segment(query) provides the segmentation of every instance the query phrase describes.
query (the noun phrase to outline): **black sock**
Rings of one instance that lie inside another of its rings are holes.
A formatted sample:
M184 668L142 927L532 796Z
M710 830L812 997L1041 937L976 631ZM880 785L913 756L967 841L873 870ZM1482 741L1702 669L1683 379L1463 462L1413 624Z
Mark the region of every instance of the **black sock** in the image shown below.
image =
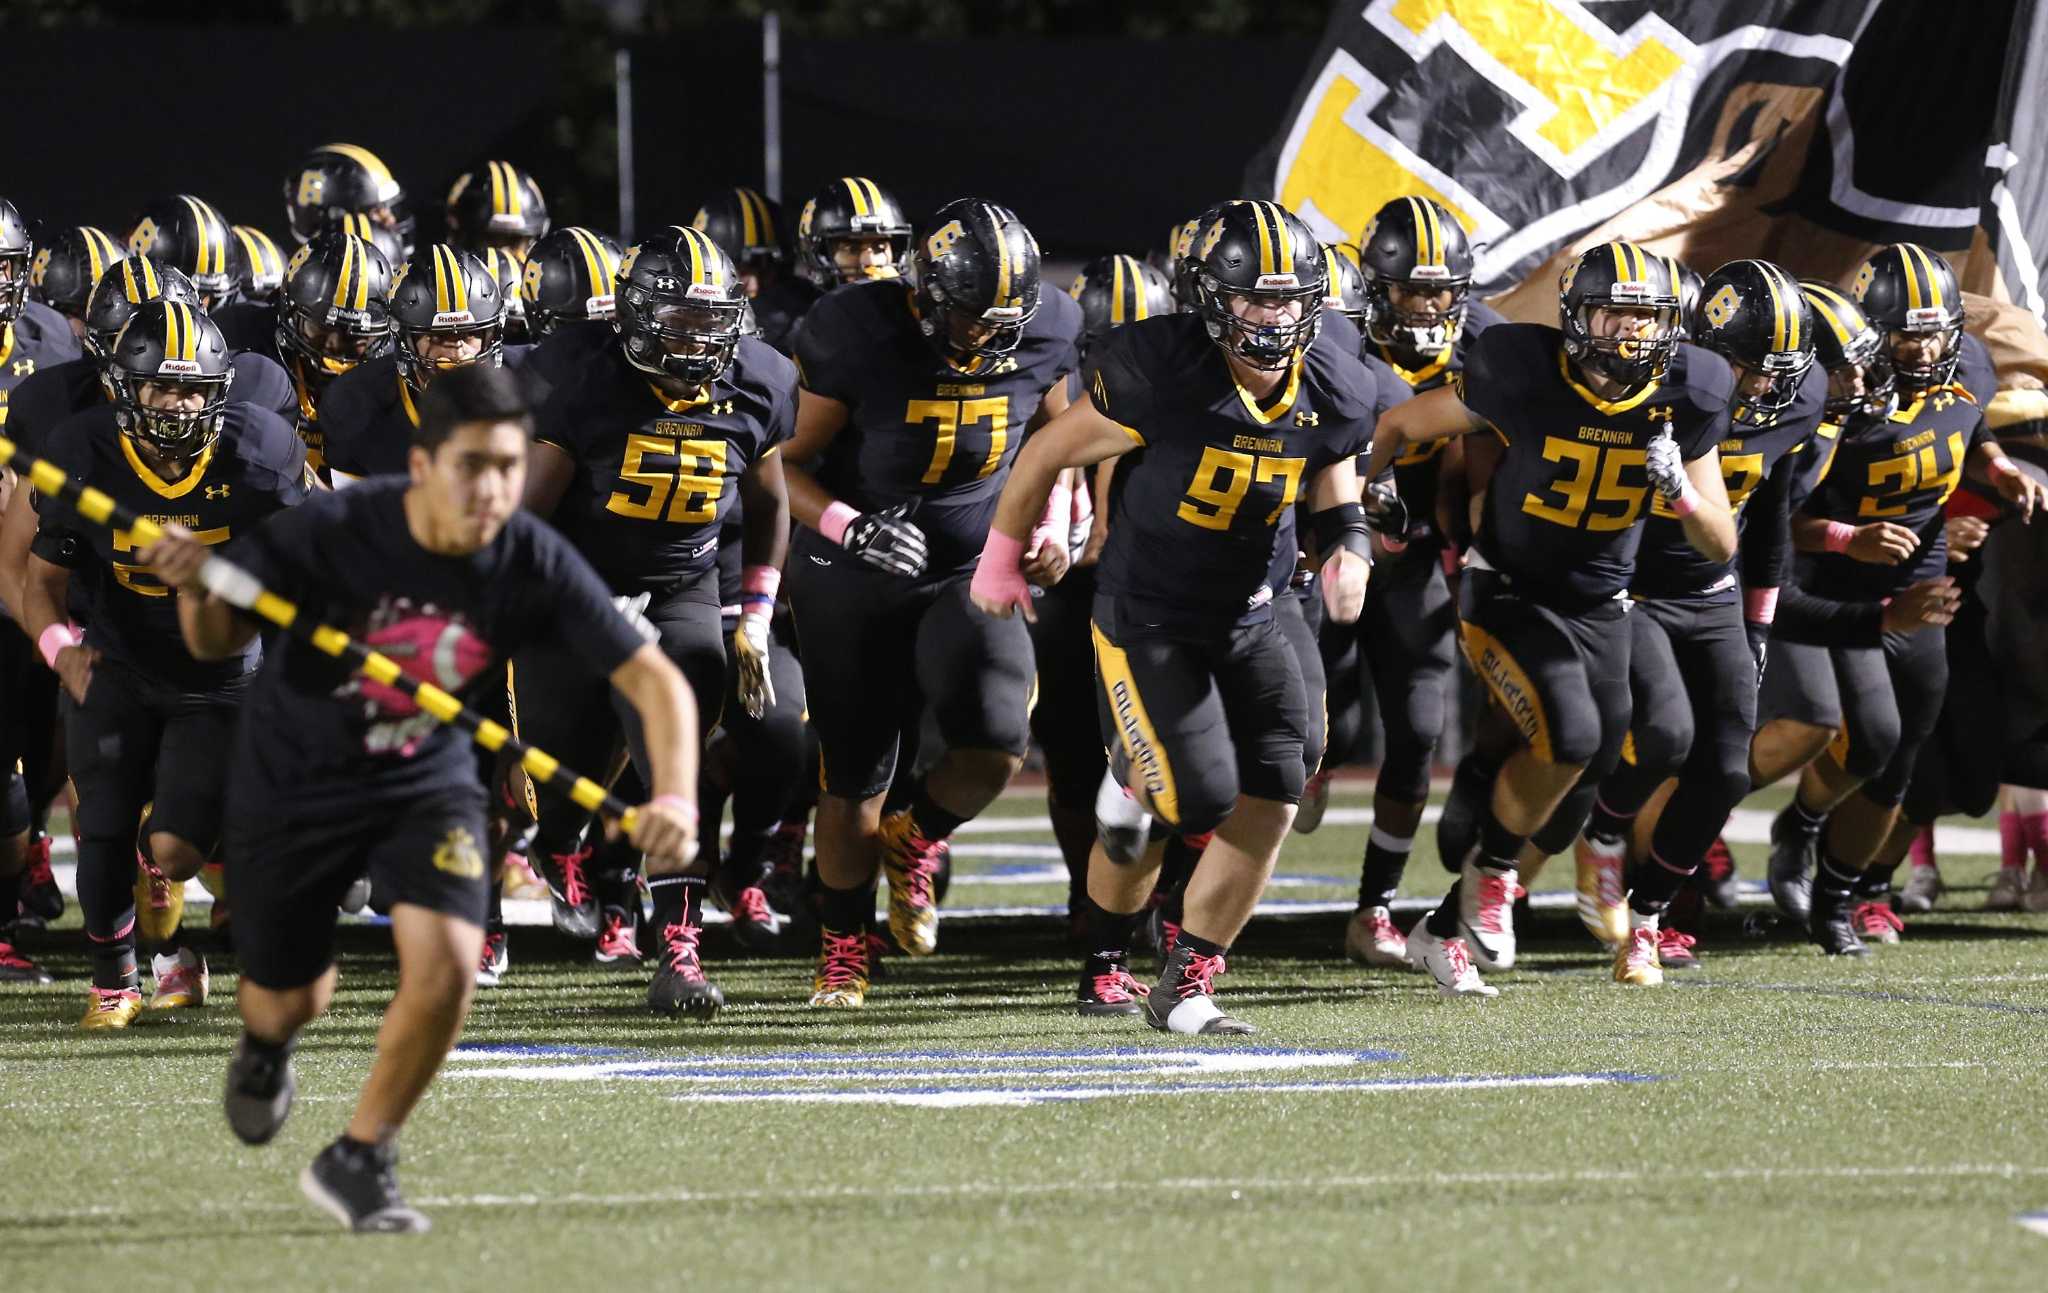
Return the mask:
M1683 870L1675 869L1653 852L1636 870L1629 894L1630 909L1640 915L1658 915L1664 912L1685 882L1698 870L1697 866Z
M1461 893L1461 880L1454 880L1450 888L1434 910L1427 916L1426 925L1429 933L1441 939L1447 939L1457 936Z
M1492 871L1513 871L1517 868L1519 852L1527 841L1527 836L1518 835L1502 825L1490 807L1481 821L1479 840L1481 866Z
M1176 942L1174 958L1169 963L1169 973L1176 969L1183 974L1189 961L1194 957L1224 956L1228 950L1227 946L1216 944L1194 935L1183 929Z
M1855 892L1860 899L1871 901L1882 901L1887 899L1891 893L1893 869L1873 866L1862 872L1856 885Z
M934 842L948 838L962 825L966 818L955 814L934 802L924 784L920 782L909 810L911 820L919 835L928 841Z
M1634 815L1623 816L1615 812L1596 796L1592 812L1584 831L1588 838L1610 844L1619 842L1627 838Z
M1790 806L1789 823L1794 829L1809 836L1817 834L1826 821L1829 813L1825 810L1808 810L1796 794Z
M1106 967L1125 964L1142 913L1118 913L1108 911L1084 896L1082 900L1085 923L1084 937L1091 966Z
M772 824L766 831L743 830L736 826L729 840L727 850L720 863L720 882L725 891L734 894L745 888L758 886L766 876L766 867L762 859L767 844L778 829Z
M673 924L702 927L701 905L705 881L703 877L686 875L671 875L650 879L649 887L653 895L653 921L657 929Z
M117 943L104 944L89 942L92 986L108 991L137 990L140 982L135 947L131 941L124 940Z
M1413 844L1412 836L1405 839L1390 834L1375 826L1370 833L1364 855L1359 892L1359 908L1389 905L1395 895Z
M1823 856L1819 862L1813 884L1813 891L1816 896L1824 895L1834 899L1845 899L1861 881L1861 873L1838 862L1830 856Z
M487 933L494 933L503 931L505 927L503 912L502 884L492 884L489 888L487 908L486 929Z
M820 921L823 929L839 934L855 933L866 929L874 911L874 897L872 889L867 886L858 886L848 889L836 889L820 881L821 902Z

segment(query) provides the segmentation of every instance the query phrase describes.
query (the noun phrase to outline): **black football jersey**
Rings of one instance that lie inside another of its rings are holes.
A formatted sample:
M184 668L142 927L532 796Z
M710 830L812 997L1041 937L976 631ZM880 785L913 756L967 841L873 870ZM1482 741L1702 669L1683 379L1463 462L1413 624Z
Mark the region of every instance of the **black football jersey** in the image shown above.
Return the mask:
M89 357L82 356L39 369L11 391L10 411L3 431L16 442L23 454L46 457L52 431L75 414L107 402L98 364Z
M795 335L803 318L823 294L816 285L792 273L784 273L751 301L755 320L761 331L761 340L785 355L792 354Z
M318 452L330 478L338 485L373 476L406 472L412 430L418 426L418 404L399 373L396 358L389 354L365 361L336 379L323 394L318 414Z
M16 320L0 332L0 430L8 430L11 393L34 374L79 358L83 350L64 317L51 309L38 303L25 301Z
M1706 455L1727 437L1734 378L1725 360L1688 344L1678 345L1662 379L1611 402L1581 384L1567 362L1559 329L1545 325L1502 322L1479 335L1450 383L1472 413L1488 422L1506 445L1491 481L1476 547L1485 564L1510 576L1519 594L1568 613L1614 597L1629 586L1651 489L1645 470L1646 450L1655 436L1670 433L1687 462Z
M1797 470L1815 444L1832 445L1817 439L1829 382L1822 366L1815 362L1806 372L1792 401L1768 427L1754 427L1747 420L1739 396L1728 426L1728 438L1719 443L1720 461L1729 504L1748 544L1746 501L1775 470ZM1635 595L1652 598L1675 597L1731 586L1735 560L1725 563L1712 561L1691 544L1667 500L1653 493L1630 589Z
M823 487L863 513L913 500L910 518L926 535L929 557L928 578L945 577L972 566L986 539L1003 485L1025 430L1048 389L1076 366L1081 317L1079 306L1063 293L1047 290L1013 354L961 373L942 362L918 329L907 284L892 278L846 285L827 294L808 312L796 337L795 355L804 388L847 405L850 416L814 469ZM797 535L796 548L823 551L832 546L807 528Z
M1800 582L1816 595L1842 601L1870 601L1888 597L1911 584L1943 574L1948 561L1943 507L1961 480L1969 451L1988 434L1981 410L1963 385L1952 384L1924 392L1886 419L1852 420L1840 433L1832 467L1804 504L1806 514L1857 525L1885 520L1915 530L1920 543L1914 555L1894 567L1859 561L1844 553L1801 554Z
M278 510L305 500L309 489L302 445L289 424L258 405L229 403L224 410L220 435L180 480L164 481L140 455L131 439L119 431L112 405L88 409L58 427L48 457L79 483L100 489L128 508L159 523L181 523L206 545L224 544ZM148 676L185 689L205 689L236 678L254 667L259 653L255 642L242 656L219 662L196 662L185 650L173 594L139 560L128 529L90 524L66 507L44 507L32 550L38 557L73 570L74 583L82 583L86 644Z
M256 353L275 362L284 362L277 343L277 311L274 305L251 301L240 301L220 307L209 315L220 329L230 350Z
M798 378L792 362L755 338L741 338L731 366L696 400L670 400L628 362L614 339L551 392L537 416L536 438L562 450L575 464L576 472L552 519L616 593L659 592L716 565L720 524L738 497L738 478L794 433Z
M1137 447L1117 460L1112 478L1109 537L1098 571L1098 593L1118 598L1117 624L1122 631L1206 634L1269 617L1273 578L1284 583L1298 549L1294 506L1321 470L1367 449L1379 414L1408 396L1408 389L1383 366L1369 368L1346 344L1321 334L1268 401L1258 401L1241 387L1197 315L1175 314L1125 324L1091 347L1084 378L1095 409L1122 425Z
M1388 348L1366 341L1365 353L1386 363L1417 395L1447 385L1454 374L1464 371L1467 355L1479 335L1505 319L1482 301L1469 301L1464 325L1455 340L1426 365L1412 370L1402 367ZM1450 441L1437 440L1405 447L1394 462L1395 485L1410 514L1410 536L1434 531L1436 502L1442 453Z

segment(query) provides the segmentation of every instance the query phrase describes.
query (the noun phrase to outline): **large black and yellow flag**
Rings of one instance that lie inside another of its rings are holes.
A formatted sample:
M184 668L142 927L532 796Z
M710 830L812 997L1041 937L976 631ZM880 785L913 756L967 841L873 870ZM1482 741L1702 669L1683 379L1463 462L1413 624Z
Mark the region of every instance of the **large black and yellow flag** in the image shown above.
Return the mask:
M1475 241L1478 283L1511 318L1554 319L1559 264L1599 241L1627 237L1707 271L1730 258L1768 257L1802 275L1839 280L1876 244L1915 240L1949 255L1971 293L1972 330L1987 336L2011 393L2036 398L2048 371L2039 257L2048 249L2048 2L2023 0L1338 0L1321 45L1276 139L1252 162L1247 188L1279 199L1330 239L1355 239L1381 202L1406 193L1432 196L1454 211Z

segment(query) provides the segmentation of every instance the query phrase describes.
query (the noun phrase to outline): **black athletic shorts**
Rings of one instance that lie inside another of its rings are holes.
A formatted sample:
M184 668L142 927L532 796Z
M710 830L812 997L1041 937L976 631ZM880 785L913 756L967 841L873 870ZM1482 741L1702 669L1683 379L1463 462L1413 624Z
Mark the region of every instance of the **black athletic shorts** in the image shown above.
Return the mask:
M258 793L259 778L238 777L233 799L226 873L235 947L242 974L262 987L279 990L302 986L318 978L333 961L338 904L351 883L367 873L382 904L411 904L482 927L486 918L490 887L483 790L474 784L452 784L392 802L366 796L361 803L325 803L316 812Z
M1461 584L1462 647L1473 669L1538 758L1551 763L1584 765L1594 784L1617 760L1630 718L1628 602L1609 600L1567 613L1521 596L1507 576L1474 567L1466 571Z
M1028 626L1020 615L998 620L972 606L969 571L934 581L912 581L875 570L848 553L826 558L799 552L790 559L787 588L800 635L811 721L819 738L825 791L841 798L859 800L886 793L896 775L902 727L916 723L927 705L945 750L998 750L1019 757L1027 751L1035 662Z
M1129 759L1132 779L1145 788L1159 816L1184 835L1211 831L1230 813L1239 795L1288 803L1299 802L1306 777L1307 700L1293 651L1275 620L1227 628L1199 638L1122 627L1113 597L1097 596L1093 632L1099 680L1098 708L1104 743L1118 742Z
M1090 811L1107 762L1096 712L1094 657L1090 627L1095 590L1095 565L1071 568L1059 583L1033 597L1037 622L1030 627L1036 665L1037 691L1030 727L1043 753L1051 798L1066 810Z
M1427 798L1432 755L1445 723L1448 683L1454 669L1458 620L1436 542L1425 540L1376 562L1359 624L1348 630L1358 637L1386 739L1377 784L1379 791L1403 802L1419 803Z
M224 801L237 710L248 679L208 692L184 692L103 656L94 667L83 705L62 698L73 783L78 797L77 826L82 839L125 842L135 839L144 805L151 805L147 831L173 834L209 856L221 841Z

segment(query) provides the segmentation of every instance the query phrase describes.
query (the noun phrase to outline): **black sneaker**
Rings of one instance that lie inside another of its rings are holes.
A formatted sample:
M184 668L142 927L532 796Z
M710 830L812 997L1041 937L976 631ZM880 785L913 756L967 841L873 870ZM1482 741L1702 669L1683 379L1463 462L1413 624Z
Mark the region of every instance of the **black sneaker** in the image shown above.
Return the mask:
M1498 767L1474 751L1466 754L1459 762L1437 826L1437 837L1440 859L1445 869L1455 875L1461 873L1464 860L1477 848L1480 825L1490 803L1491 789L1498 771Z
M551 892L553 924L559 933L581 940L594 940L599 934L599 901L586 872L593 852L588 846L568 853L544 855L540 860L538 871Z
M1864 957L1870 953L1857 933L1852 922L1851 897L1847 892L1839 894L1817 889L1813 892L1808 921L1808 930L1811 940L1830 956Z
M1812 875L1816 860L1818 833L1807 829L1794 819L1793 806L1789 804L1773 818L1770 830L1771 848L1768 867L1768 884L1773 901L1784 914L1796 920L1808 920L1813 908Z
M1131 976L1123 959L1111 961L1091 956L1085 962L1080 977L1076 1012L1083 1017L1134 1016L1142 1012L1144 999L1150 990Z
M365 1146L343 1137L330 1144L300 1175L301 1193L355 1233L424 1233L432 1227L428 1218L405 1203L398 1190L395 1174L396 1151L393 1145Z
M711 1020L724 1005L723 992L704 975L698 951L702 928L680 921L663 927L661 947L657 955L660 965L647 991L647 1002L650 1009L664 1015L686 1014L698 1020Z
M606 907L603 912L603 924L593 955L594 963L602 968L638 970L642 964L642 953L639 943L637 913L618 907Z
M22 953L4 938L0 936L0 983L23 983L39 985L47 985L54 981L52 976L33 960Z
M263 1145L273 1139L290 1113L296 1089L290 1046L279 1052L266 1055L252 1050L245 1034L238 1042L227 1073L224 1104L227 1120L234 1133L247 1145Z
M1201 1035L1247 1036L1257 1032L1254 1026L1227 1015L1213 1001L1212 978L1227 971L1223 955L1197 956L1184 944L1177 944L1160 981L1146 997L1143 1012L1147 1022L1156 1029L1180 1034Z

